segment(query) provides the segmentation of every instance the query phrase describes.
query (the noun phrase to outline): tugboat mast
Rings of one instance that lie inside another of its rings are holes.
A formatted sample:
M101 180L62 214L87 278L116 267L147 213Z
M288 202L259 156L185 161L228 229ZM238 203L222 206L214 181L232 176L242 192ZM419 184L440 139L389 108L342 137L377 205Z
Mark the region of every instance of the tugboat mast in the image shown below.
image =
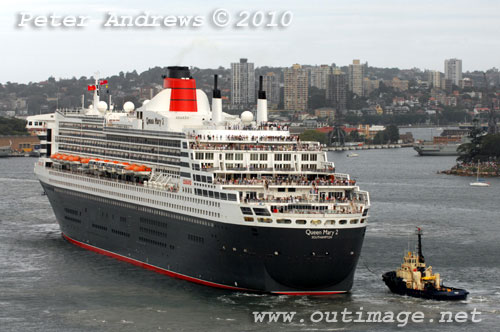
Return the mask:
M425 259L422 252L422 245L421 238L423 233L420 227L418 227L416 232L418 237L418 259L419 263L425 263Z

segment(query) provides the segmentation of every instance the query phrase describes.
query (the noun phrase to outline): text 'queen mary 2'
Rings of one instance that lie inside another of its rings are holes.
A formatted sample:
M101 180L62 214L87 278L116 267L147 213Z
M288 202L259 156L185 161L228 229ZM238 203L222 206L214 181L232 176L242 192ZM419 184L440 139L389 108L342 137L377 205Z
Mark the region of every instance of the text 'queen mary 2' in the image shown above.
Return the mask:
M360 190L348 174L337 173L318 142L305 142L290 134L286 126L268 121L265 93L260 86L256 120L248 110L239 117L223 113L216 77L211 108L205 93L197 89L188 67L169 67L164 82L164 89L137 110L131 102L125 103L123 111L112 110L97 96L101 81L95 80L93 105L87 109L55 112L54 121L47 124L46 157L41 157L35 165L35 171L49 199L65 239L78 246L168 275L211 286L235 290L266 292L282 294L329 294L345 292L351 290L355 270L364 238L370 204L368 193Z

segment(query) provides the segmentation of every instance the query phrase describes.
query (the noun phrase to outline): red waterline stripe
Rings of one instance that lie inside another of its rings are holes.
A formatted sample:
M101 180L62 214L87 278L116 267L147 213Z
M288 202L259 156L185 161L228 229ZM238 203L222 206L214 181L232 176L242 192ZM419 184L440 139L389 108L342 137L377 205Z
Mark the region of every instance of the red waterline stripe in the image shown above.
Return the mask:
M106 256L122 261L162 274L172 277L212 287L233 290L252 292L257 292L254 290L248 289L224 285L202 280L177 273L152 265L121 255L75 240L62 233L62 236L69 242L80 247ZM272 294L301 296L306 295L328 295L345 293L345 291L329 291L307 292L295 291L297 292L291 292L271 291Z
M300 296L309 295L327 295L340 294L347 293L344 291L327 291L307 292L303 292L299 291L295 292L288 292L274 291L272 292L273 294L286 295Z
M191 277L181 274L177 273L152 265L121 255L80 242L69 237L62 233L62 236L68 241L73 244L88 250L129 263L162 274L200 284L213 287L233 290L246 291L252 292L252 290L248 289L224 285L211 282Z

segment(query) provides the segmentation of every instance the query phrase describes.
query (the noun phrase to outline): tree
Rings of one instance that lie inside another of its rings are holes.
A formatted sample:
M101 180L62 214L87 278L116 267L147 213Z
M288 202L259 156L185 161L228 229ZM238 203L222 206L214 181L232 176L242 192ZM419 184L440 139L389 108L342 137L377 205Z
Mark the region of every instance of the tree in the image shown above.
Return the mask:
M482 140L480 150L480 155L485 159L495 158L496 159L500 158L500 134L491 134L483 137Z
M481 144L483 137L483 132L482 128L478 124L478 120L474 118L475 127L470 131L469 135L471 142L460 145L457 150L460 155L457 159L458 161L469 162L475 162L480 159L481 151Z
M312 110L326 106L326 100L325 93L326 93L324 89L320 89L316 87L311 87L309 88L308 97L308 108Z
M386 130L382 131L377 132L377 133L373 139L373 144L386 144L388 140L387 137Z
M347 137L348 137L348 141L353 142L357 142L361 141L361 139L358 131L356 130L352 130Z
M347 94L347 109L352 110L359 110L363 108L368 107L368 105L367 101L365 97L361 97L357 95L350 91L348 91Z
M299 136L301 141L316 141L321 143L322 144L327 144L327 138L326 134L323 133L316 130L307 130L300 134Z
M397 143L399 139L399 130L397 126L392 124L388 126L387 126L385 130L385 135L389 143Z
M27 135L28 133L25 127L26 127L26 121L21 119L0 117L0 133L3 135Z

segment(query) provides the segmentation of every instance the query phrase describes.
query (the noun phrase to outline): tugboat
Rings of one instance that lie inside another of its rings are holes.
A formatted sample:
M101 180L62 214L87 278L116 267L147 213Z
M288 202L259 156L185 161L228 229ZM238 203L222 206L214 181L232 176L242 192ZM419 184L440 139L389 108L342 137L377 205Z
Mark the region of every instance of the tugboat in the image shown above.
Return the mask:
M469 292L463 289L448 287L441 284L440 273L433 273L432 266L426 267L425 260L422 251L422 230L417 227L418 245L418 253L410 252L404 257L404 261L400 268L395 271L386 272L382 276L384 282L393 293L415 297L429 299L445 301L450 301L465 300Z

